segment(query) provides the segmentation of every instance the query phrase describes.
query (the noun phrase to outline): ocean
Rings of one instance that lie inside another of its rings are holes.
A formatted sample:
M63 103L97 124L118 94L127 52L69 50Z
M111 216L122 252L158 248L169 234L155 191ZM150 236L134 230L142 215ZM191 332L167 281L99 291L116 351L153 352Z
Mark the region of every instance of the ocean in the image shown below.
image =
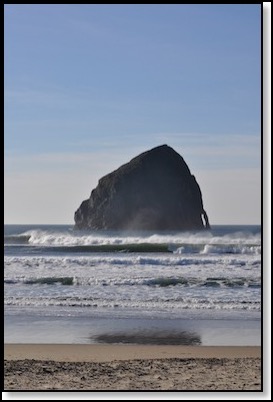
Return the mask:
M211 229L197 232L162 232L82 231L74 230L72 225L4 225L4 271L5 343L124 343L218 345L261 345L261 226L248 226L214 225Z

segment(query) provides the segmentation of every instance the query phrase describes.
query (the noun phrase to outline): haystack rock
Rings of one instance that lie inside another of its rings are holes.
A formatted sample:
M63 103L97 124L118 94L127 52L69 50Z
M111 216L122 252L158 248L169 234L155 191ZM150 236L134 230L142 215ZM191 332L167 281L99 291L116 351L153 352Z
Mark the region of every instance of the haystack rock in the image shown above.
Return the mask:
M109 174L100 179L96 188L92 190L90 198L82 202L75 214L75 228L82 229L154 230L198 230L210 227L207 215L204 211L201 190L195 178L191 173L183 158L173 149L165 144L154 148L139 155Z

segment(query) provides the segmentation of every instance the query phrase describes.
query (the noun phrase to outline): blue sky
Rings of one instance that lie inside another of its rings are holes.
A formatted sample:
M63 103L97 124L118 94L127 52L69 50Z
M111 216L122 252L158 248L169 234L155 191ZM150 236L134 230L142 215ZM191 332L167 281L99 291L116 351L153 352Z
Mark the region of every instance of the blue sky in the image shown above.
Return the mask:
M4 71L5 97L5 223L73 223L74 212L97 184L98 179L145 150L166 143L182 155L201 187L204 204L212 224L260 224L261 188L260 155L261 129L261 5L208 5L161 4L149 5L31 5L6 4L4 25L5 35Z

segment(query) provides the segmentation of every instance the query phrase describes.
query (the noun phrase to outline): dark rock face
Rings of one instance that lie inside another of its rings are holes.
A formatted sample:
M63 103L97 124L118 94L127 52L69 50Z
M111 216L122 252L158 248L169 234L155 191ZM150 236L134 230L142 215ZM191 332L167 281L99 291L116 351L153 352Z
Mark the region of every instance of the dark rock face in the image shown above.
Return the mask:
M134 158L128 163L100 179L97 186L91 193L90 198L82 202L79 208L75 213L75 229L107 229L140 230L197 230L210 227L207 215L203 208L202 195L198 184L182 157L168 145L162 145L141 154Z

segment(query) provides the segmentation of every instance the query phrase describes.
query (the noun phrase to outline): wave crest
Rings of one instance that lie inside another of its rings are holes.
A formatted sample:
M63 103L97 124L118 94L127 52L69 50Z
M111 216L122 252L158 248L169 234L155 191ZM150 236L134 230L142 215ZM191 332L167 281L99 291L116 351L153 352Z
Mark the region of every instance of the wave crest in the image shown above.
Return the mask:
M191 277L169 277L141 278L124 279L118 278L112 278L106 279L90 277L54 277L34 277L26 279L22 278L15 279L7 278L3 281L6 284L12 285L22 283L26 285L49 285L80 286L139 286L162 287L180 286L185 287L243 287L255 287L260 288L261 286L260 280L247 277L228 278L224 277L209 277L202 279Z

